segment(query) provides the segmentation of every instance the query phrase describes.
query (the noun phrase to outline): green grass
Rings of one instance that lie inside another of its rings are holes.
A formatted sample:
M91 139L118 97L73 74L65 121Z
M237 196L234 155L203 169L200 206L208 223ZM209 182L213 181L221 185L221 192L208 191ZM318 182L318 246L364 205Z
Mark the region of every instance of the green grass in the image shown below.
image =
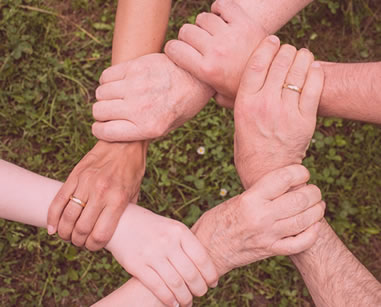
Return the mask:
M91 134L91 107L98 78L102 70L110 64L111 44L115 1L85 0L60 1L46 0L3 0L0 4L0 144L1 158L55 179L64 180L74 166L96 141ZM379 260L381 221L381 156L381 130L375 126L336 119L321 119L305 164L312 173L312 181L321 187L327 204L327 217L342 239L377 278L381 280L381 264ZM191 225L203 211L242 191L233 163L233 130L232 113L210 103L196 118L164 139L150 146L147 171L142 187L141 204L156 212L182 221ZM128 276L107 252L90 253L49 237L44 230L0 220L0 306L87 306L109 293L127 280ZM319 0L303 11L278 33L282 41L311 49L318 59L336 61L381 61L381 10L378 0L345 1ZM205 297L194 301L197 306L310 306L312 302L300 276L286 257L276 257L230 273L221 280L217 289L209 291ZM194 0L179 0L175 1L167 38L173 38L183 23L193 21L198 12L208 9L212 1ZM206 155L197 155L198 146L206 147ZM219 195L221 187L229 191L225 198Z

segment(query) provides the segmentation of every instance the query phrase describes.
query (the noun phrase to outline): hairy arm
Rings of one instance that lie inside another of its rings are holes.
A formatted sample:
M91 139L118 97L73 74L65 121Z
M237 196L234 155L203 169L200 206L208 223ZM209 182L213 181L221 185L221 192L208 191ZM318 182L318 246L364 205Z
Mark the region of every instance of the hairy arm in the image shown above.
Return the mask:
M381 92L378 90L381 83L381 62L369 63L334 63L322 62L325 75L325 84L319 109L319 114L323 116L332 116L381 124Z
M303 277L306 284L314 301L317 306L381 306L381 285L375 278L358 260L347 248L341 241L325 220L321 229L319 240L309 250L297 255L291 256L291 258Z

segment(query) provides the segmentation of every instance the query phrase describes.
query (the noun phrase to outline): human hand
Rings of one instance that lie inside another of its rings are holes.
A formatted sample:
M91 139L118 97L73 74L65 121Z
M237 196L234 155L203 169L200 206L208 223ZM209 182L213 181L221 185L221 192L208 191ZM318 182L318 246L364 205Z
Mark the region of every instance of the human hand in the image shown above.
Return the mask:
M139 189L145 170L147 144L142 143L126 144L111 144L100 141L95 146L75 167L55 197L49 208L47 225L49 234L57 232L61 238L71 242L77 246L85 246L89 250L94 251L104 247L113 234L119 220L129 201L137 201ZM85 208L68 199L72 195L87 204Z
M113 66L105 70L100 79L101 86L97 89L96 94L98 102L93 105L93 115L96 120L92 128L93 134L99 139L110 142L119 141L131 141L153 139L164 136L172 130L180 126L193 117L204 107L214 92L210 87L202 83L170 61L165 54L150 54L125 63Z
M321 199L321 192L315 185L306 185L296 190L288 192L289 190L307 182L309 178L309 171L301 165L291 165L271 172L264 176L252 187L244 193L225 202L204 213L194 226L192 230L207 250L217 268L219 277L231 270L272 256L297 254L311 247L319 237L320 221L324 216L325 204Z
M259 178L270 171L288 165L301 163L304 157L315 129L318 105L323 87L324 73L319 63L315 62L312 53L305 49L297 50L289 45L283 45L279 50L279 39L272 35L264 40L250 58L245 71L242 77L234 108L235 128L235 165L245 188L249 187ZM283 87L284 84L291 84L303 89L301 93Z
M238 5L236 1L228 0L216 0L211 7L212 13L202 13L197 16L195 25L189 24L183 25L179 32L178 40L173 40L168 42L165 47L165 52L170 59L182 68L188 71L198 79L210 85L217 91L216 100L220 105L227 107L233 107L242 73L251 54L266 35L265 30Z
M110 250L118 262L131 274L137 278L165 304L169 306L176 306L177 302L183 306L189 306L192 302L192 295L201 296L205 294L209 286L216 286L218 277L215 267L206 250L188 228L181 223L155 214L148 210L133 204L129 204L119 223L114 235L106 247Z

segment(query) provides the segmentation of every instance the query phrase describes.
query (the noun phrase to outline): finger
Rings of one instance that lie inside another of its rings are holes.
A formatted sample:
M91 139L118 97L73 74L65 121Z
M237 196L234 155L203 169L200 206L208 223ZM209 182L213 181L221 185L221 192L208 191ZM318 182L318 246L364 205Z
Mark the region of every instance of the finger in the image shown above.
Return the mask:
M223 19L216 15L215 14L203 12L199 14L196 18L195 24L206 31L211 35L221 32L222 29L227 26Z
M216 14L220 16L228 23L230 23L237 20L237 21L241 20L244 13L240 6L237 4L232 0L217 0L212 4L211 9L212 13Z
M286 193L275 199L268 206L277 213L275 218L279 220L288 218L297 215L321 201L322 197L320 189L314 185L306 185L296 190Z
M277 221L274 225L274 230L284 238L297 235L305 230L314 224L318 222L324 217L325 207L325 203L321 201L301 213L286 219L281 220Z
M182 248L186 254L191 260L195 265L205 281L206 281L207 285L211 287L215 287L218 280L218 274L214 264L211 259L205 248L193 234L190 232L185 234L181 241Z
M316 118L319 103L323 89L324 85L324 72L319 62L314 62L310 67L306 81L301 95L300 102L300 111L302 115L311 118Z
M117 201L113 201L107 200L104 208L100 214L92 231L86 241L86 248L91 251L95 251L100 249L104 247L108 243L112 236L118 224L120 217L127 205L127 202L120 205Z
M64 210L66 206L69 201L69 197L73 194L77 186L78 181L76 176L69 176L65 183L63 185L58 192L51 203L48 211L47 224L48 233L51 235L57 231L59 221Z
M120 80L124 79L127 70L129 66L129 62L124 62L126 63L121 63L110 67L103 71L99 80L99 81L101 85L106 83Z
M147 289L151 290L156 297L164 304L168 306L178 307L178 303L174 294L170 290L165 283L158 274L158 273L149 267L145 267L147 268L134 274L130 272L139 279Z
M58 233L61 238L68 241L71 240L72 233L76 222L81 214L88 200L88 191L87 193L88 185L88 179L79 179L79 184L72 196L78 199L84 203L84 205L81 205L72 200L69 201L64 210L59 222L58 227Z
M178 37L178 39L188 44L198 51L202 54L204 54L204 52L207 48L211 39L212 38L210 34L201 28L195 25L189 24L184 24L180 29Z
M79 247L84 246L88 237L92 231L101 213L105 206L105 204L95 197L90 197L87 205L80 216L75 225L74 228L71 239L73 244Z
M198 75L199 69L202 63L202 55L198 51L188 44L184 42L177 40L170 40L165 46L165 52L170 59L171 60L180 67L185 70L196 76Z
M125 114L127 109L128 109L128 105L124 100L120 99L115 99L117 100L109 100L99 101L94 104L93 103L92 112L93 116L95 120L103 122L103 121L118 120L122 120L126 118Z
M124 98L125 94L126 83L124 79L123 80L119 80L106 83L98 87L96 91L96 98L98 101L105 100L109 100L120 99Z
M241 79L239 90L240 95L244 94L247 95L253 95L259 91L263 86L265 81L272 62L274 58L279 50L280 45L280 41L278 37L271 35L262 41L258 47L254 52L250 58Z
M189 290L185 284L183 279L175 269L170 263L169 261L162 261L158 261L154 267L150 267L163 279L167 286L175 296L180 305L189 306L192 302L193 298Z
M301 233L294 237L289 237L278 241L273 245L273 249L276 255L290 255L300 253L312 247L314 243L315 243L319 236L319 232L321 228L321 221L313 225Z
M297 52L295 59L288 73L285 84L295 85L301 89L303 88L306 80L310 65L311 65L314 59L313 54L307 49L303 48ZM287 107L291 108L291 111L295 112L299 110L299 105L300 93L294 91L287 88L283 88L282 95L283 101L285 101Z
M258 181L255 184L250 190L255 191L258 195L264 199L272 200L282 195L286 192L292 187L300 185L307 182L309 180L310 176L309 172L304 166L295 164L290 166L284 167L271 172L267 174Z
M289 70L295 58L297 52L295 47L290 45L284 44L286 45L282 45L279 51L271 65L264 87L268 87L270 91L277 93L279 89L279 97L281 96L281 92L287 76Z
M184 280L188 288L192 293L194 295L200 297L204 295L207 292L208 288L207 284L194 264L183 251L177 250L169 257L169 261L176 270Z
M129 142L145 140L149 139L154 138L147 134L142 134L140 130L134 123L127 120L115 120L107 122L95 122L92 126L92 132L95 137L101 140L108 142Z

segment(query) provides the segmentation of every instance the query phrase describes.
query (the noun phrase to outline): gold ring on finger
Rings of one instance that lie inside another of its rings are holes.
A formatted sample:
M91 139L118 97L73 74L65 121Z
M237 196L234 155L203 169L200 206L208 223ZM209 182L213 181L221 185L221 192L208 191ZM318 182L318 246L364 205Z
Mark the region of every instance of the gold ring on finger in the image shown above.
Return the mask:
M71 201L77 204L83 208L85 208L86 204L86 203L82 201L78 198L73 196L72 194L70 197L69 197Z
M283 86L283 88L291 90L296 92L300 94L302 92L302 88L299 87L295 85L286 83Z

